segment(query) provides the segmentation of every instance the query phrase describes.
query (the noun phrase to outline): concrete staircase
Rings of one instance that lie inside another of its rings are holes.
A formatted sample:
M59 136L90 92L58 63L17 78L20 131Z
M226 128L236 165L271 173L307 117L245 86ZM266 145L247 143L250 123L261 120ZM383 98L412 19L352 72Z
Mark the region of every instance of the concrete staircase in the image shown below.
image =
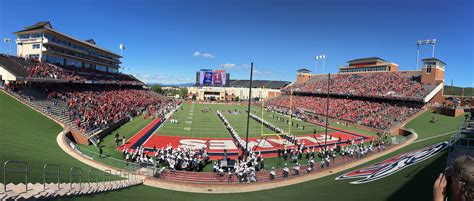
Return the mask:
M4 184L0 184L1 191L0 194L0 200L33 200L52 199L87 195L96 194L104 192L113 191L126 188L133 186L142 184L144 182L141 180L128 179L126 180L122 180L102 182L92 183L61 183L59 189L57 183L49 183L45 185L38 183L33 184L28 182L28 190L26 190L26 185L22 183L18 184L13 184L11 183L7 184L7 190L8 191L4 192Z
M43 112L51 116L55 119L62 122L68 126L73 128L77 128L75 126L75 122L68 117L66 111L67 106L65 102L59 101L57 105L54 105L53 102L46 100L34 100L30 102L32 103L36 106L38 106L36 108L41 110ZM101 129L97 128L83 133L85 136L90 137L96 132L100 130ZM50 107L51 111L52 112L48 112L47 108ZM65 113L63 113L63 108L65 111Z
M47 114L71 128L74 128L79 129L75 126L75 122L68 117L66 111L67 106L65 102L59 101L58 101L57 105L53 104L53 102L49 101L46 99L42 100L35 100L31 101L32 105L43 112ZM96 147L99 142L99 138L95 133L100 131L102 129L98 128L96 128L86 132L81 131L82 135L86 136L90 140L88 141L92 142ZM47 109L49 105L50 109L49 113ZM65 110L63 114L63 109Z

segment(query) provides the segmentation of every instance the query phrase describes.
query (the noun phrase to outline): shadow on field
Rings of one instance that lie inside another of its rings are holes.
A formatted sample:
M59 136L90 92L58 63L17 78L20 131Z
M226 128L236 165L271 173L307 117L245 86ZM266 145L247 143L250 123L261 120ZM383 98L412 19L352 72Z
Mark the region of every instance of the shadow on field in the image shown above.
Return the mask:
M432 196L433 184L440 172L444 172L445 166L446 165L447 151L446 151L438 157L432 162L425 166L417 168L413 171L403 176L412 178L412 179L391 195L387 200L391 201L410 200L432 200Z

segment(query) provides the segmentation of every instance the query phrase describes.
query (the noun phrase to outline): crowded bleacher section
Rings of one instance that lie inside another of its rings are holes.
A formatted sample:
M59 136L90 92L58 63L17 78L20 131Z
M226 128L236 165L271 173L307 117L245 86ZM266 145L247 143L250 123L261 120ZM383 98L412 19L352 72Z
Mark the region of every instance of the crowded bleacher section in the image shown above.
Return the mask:
M0 63L9 70L16 73L20 77L25 80L34 79L37 81L59 81L66 82L73 81L83 83L115 84L130 85L143 85L144 83L130 75L119 73L106 72L97 70L90 68L69 66L58 63L53 63L41 62L34 58L30 59L4 55L0 55Z
M358 96L369 97L392 98L403 98L407 99L420 100L430 92L414 77L410 74L403 72L371 72L373 73L341 74L330 75L330 86L329 93L336 95ZM327 94L328 84L328 80L327 76L317 76L305 82L293 85L293 91L318 94ZM290 89L286 88L287 92Z
M71 71L67 71L60 68L54 65L45 63L38 63L35 65L25 67L29 78L37 78L52 79L56 79L70 81L85 81L84 77L80 76L76 73Z
M366 126L383 130L389 130L390 128L398 123L405 121L406 119L420 111L423 104L411 102L386 102L365 100L342 98L329 98L329 117L347 122ZM303 116L303 118L309 118L310 114L314 114L324 116L326 115L327 102L326 98L313 96L293 96L293 115ZM268 100L265 105L268 110L275 111L286 114L289 113L290 99L287 95ZM305 119L309 121L313 119Z
M46 113L52 113L51 107L61 108L61 115L67 117L68 122L72 122L75 128L85 133L95 130L95 131L107 128L111 125L124 119L127 120L135 116L142 114L146 116L161 117L176 106L175 102L171 99L160 95L152 91L143 89L137 86L102 85L82 84L50 83L40 82L26 83L17 82L19 83L10 83L5 86L7 90L14 92L31 101L35 99L35 96L45 95L45 97L51 104L47 106ZM22 93L26 87L28 93Z
M83 131L88 131L97 128L105 128L110 124L118 121L124 118L133 116L144 113L150 115L161 116L172 108L169 104L168 99L162 96L159 96L150 91L130 88L125 88L113 85L95 86L90 86L86 85L78 87L68 86L46 88L45 90L49 92L47 97L52 101L59 100L67 103L67 114L70 119L75 121L76 127Z

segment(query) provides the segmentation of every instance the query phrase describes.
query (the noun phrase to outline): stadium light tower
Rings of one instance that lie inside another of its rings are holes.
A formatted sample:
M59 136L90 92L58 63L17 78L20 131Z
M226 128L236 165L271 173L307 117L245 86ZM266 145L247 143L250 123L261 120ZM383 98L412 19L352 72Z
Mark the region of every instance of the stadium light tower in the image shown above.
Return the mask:
M417 48L416 65L416 70L418 70L419 60L419 46L422 45L432 45L432 57L436 56L435 55L435 45L437 40L435 39L428 39L426 40L420 40L416 41Z
M319 56L315 56L316 64L316 69L314 74L317 74L318 64Z
M316 63L316 69L318 66L319 60L322 60L323 69L322 72L324 75L325 60L326 57L325 54L320 54L322 55L319 55L315 57Z
M120 54L121 57L123 57L123 50L125 50L125 48L124 44L119 44Z
M124 44L120 43L122 44L119 44L120 54L120 55L123 59L123 50L125 50L125 48ZM122 73L124 73L125 69L125 67L122 67Z

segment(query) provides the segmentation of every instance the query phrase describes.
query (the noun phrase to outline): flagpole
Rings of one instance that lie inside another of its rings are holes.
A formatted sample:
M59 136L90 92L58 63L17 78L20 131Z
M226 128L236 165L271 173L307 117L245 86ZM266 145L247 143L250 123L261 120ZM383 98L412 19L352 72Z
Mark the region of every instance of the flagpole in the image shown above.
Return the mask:
M251 110L250 112L252 89L253 71L253 62L251 63L250 76L249 90L248 103L248 110L247 121L246 138L246 144L244 152L245 154L245 159L246 161L248 155L247 151L248 149L248 145L249 127L250 116Z
M290 114L288 115L290 115L288 123L288 134L291 135L291 130L292 114L292 101L293 89L294 88L290 87L290 101L289 105L290 103L289 107L290 105L289 112Z
M262 86L261 101L261 108L262 106L261 111L261 117L262 121L261 126L261 136L263 133L263 127L264 111L264 107L263 92L264 86Z
M327 99L326 116L326 120L325 137L325 151L327 151L327 140L328 126L329 122L328 124L329 118L329 101L330 85L330 73L328 73L328 77L327 92Z

